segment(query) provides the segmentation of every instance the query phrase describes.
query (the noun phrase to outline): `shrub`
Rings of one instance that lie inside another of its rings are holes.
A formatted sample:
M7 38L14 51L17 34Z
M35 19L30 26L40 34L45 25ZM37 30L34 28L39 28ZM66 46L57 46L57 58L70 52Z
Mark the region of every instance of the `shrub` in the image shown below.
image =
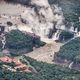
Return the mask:
M32 37L26 34L26 35L20 31L18 30L15 30L11 31L11 32L6 34L6 47L8 47L10 49L20 49L27 48L31 50L32 50L33 46L32 39Z

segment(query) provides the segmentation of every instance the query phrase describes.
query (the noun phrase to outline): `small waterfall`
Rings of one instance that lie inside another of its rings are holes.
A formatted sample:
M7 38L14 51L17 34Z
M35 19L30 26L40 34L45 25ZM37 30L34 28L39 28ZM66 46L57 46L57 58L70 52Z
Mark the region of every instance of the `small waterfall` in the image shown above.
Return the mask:
M75 32L78 32L78 28L75 28Z
M6 39L4 35L2 42L3 46L2 45L3 50L5 47Z
M6 48L5 47L6 41L5 35L3 33L1 34L2 40L2 45L3 43L2 49Z
M74 28L75 27L71 26L70 31L74 32Z
M69 68L72 69L72 67L74 63L75 62L71 62L69 65Z
M57 31L52 38L54 40L59 40L59 36L61 32L62 31L58 30Z
M71 26L69 30L72 32L76 31L75 30L74 27L74 23L71 23Z

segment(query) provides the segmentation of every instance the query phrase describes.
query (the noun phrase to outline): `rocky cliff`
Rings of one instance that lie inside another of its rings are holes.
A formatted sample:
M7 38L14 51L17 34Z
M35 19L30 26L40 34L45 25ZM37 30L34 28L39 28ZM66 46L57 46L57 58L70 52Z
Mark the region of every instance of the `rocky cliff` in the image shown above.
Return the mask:
M62 8L57 4L52 3L54 4L51 5L48 1L49 0L6 0L8 3L5 3L9 5L10 6L9 8L8 10L10 11L5 11L5 13L0 15L1 19L0 22L1 24L1 21L5 23L4 20L9 21L10 19L10 23L11 21L13 25L12 26L8 25L6 25L4 32L8 32L14 29L19 29L20 31L24 31L32 33L37 35L41 37L42 38L51 38L53 40L57 40L59 39L62 32L65 31L69 32L74 34L78 32L78 28L75 27L74 29L73 21L72 23L71 21L69 25L64 24L66 23ZM16 3L15 8L12 7L11 10L10 8L11 6L12 4L13 7L13 4L10 3L15 3ZM16 11L14 10L12 11L12 8L14 9L16 9L14 8L18 9ZM64 36L63 37L64 39Z
M21 14L21 18L24 22L25 20L26 25L28 25L31 30L31 32L36 34L42 37L49 38L50 36L50 38L54 37L53 33L54 33L56 29L54 28L58 28L63 29L65 28L64 22L64 18L61 8L56 5L55 4L52 8L50 5L48 1L49 0L31 0L30 5L30 7L27 7L25 11Z
M56 4L50 5L48 1L49 0L31 0L30 2L30 6L27 7L25 11L21 14L21 18L22 22L26 24L28 27L29 28L31 29L27 30L27 28L24 30L28 31L31 30L29 31L38 35L42 38L50 38L54 40L58 39L56 40L58 40L60 35L62 31L67 31L72 33L77 32L78 32L78 30L76 27L75 29L72 22L68 25L64 24L66 23L65 18L63 14L62 8L60 7Z

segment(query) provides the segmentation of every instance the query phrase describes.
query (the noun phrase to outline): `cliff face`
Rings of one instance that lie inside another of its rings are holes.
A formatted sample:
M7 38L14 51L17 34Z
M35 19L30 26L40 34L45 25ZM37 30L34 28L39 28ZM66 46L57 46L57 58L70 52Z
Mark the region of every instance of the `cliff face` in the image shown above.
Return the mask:
M56 31L54 29L56 28L65 29L65 26L63 21L64 21L63 13L61 9L61 8L56 5L55 5L51 7L48 1L49 0L31 0L30 5L30 7L27 7L25 11L21 14L21 18L24 22L25 20L26 25L29 26L30 30L31 28L31 32L36 34L42 37L48 37L46 38L51 37L52 38L53 37L53 33Z
M5 0L9 3L9 2L12 3L16 3L16 5L12 4L8 5L10 4L8 4L6 7L8 6L9 5L10 7L7 8L9 9L5 8L9 11L7 11L0 10L4 12L1 13L4 13L5 12L5 16L4 14L0 15L3 18L1 18L3 23L4 19L6 22L6 20L10 20L13 24L12 26L7 25L7 28L6 26L4 31L6 32L10 31L14 29L19 29L20 31L24 31L28 32L33 33L41 37L42 38L46 38L44 39L49 38L47 39L51 38L53 40L58 40L62 31L67 31L73 33L71 32L76 32L78 31L76 27L75 29L73 26L73 23L70 23L70 25L65 25L65 18L63 14L63 11L61 7L58 6L60 5L54 4L49 4L48 0ZM10 8L11 6L12 6L11 10ZM22 4L26 3L25 4L25 5ZM14 9L16 8L17 10ZM12 10L13 7L13 11ZM1 23L1 19L0 21Z

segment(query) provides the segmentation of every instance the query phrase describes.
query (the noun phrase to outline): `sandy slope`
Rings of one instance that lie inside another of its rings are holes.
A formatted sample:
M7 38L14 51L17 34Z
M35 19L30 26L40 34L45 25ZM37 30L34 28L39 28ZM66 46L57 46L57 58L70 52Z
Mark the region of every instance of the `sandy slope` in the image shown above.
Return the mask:
M59 47L63 44L59 43L53 42L53 44L47 44L44 46L40 48L38 48L31 52L25 55L35 59L39 61L50 63L54 63L52 61L54 58L54 52L56 52L61 48Z
M5 2L0 2L0 14L4 14L13 15L20 15L25 9L25 7L20 5L20 4L15 5L11 4L6 3L8 4L5 3Z

